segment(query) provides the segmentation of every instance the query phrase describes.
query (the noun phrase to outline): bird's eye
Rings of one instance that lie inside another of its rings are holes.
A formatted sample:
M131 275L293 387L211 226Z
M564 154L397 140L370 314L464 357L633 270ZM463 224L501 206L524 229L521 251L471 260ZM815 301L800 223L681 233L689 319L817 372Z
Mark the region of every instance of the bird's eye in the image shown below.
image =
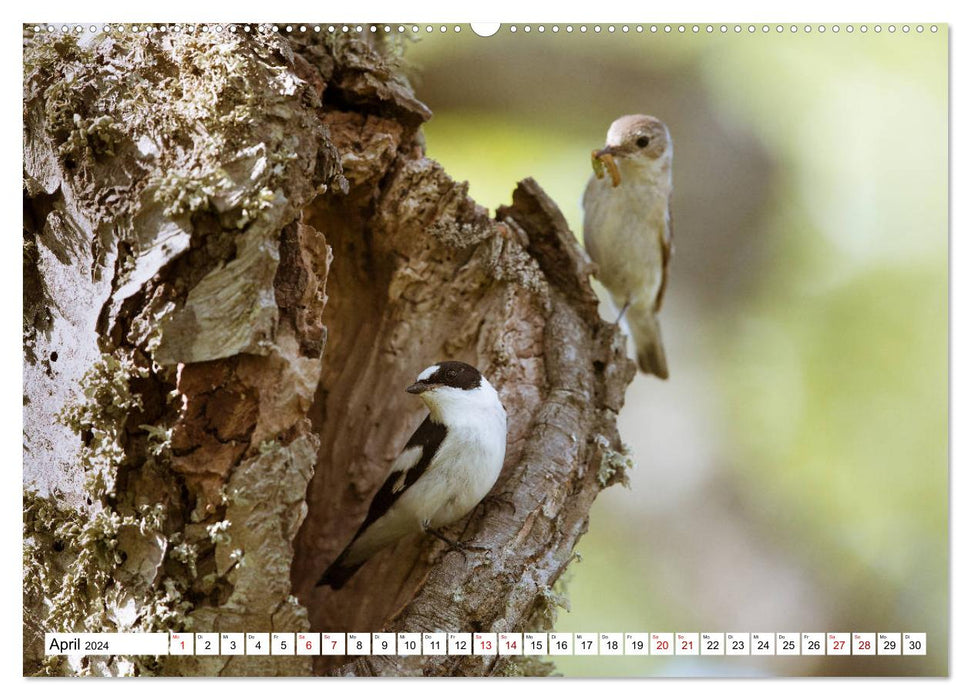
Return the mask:
M643 148L648 146L650 142L650 138L646 136L641 136L636 140L636 144L639 148Z
M455 369L451 369L446 372L446 376L450 379L454 379L457 373Z

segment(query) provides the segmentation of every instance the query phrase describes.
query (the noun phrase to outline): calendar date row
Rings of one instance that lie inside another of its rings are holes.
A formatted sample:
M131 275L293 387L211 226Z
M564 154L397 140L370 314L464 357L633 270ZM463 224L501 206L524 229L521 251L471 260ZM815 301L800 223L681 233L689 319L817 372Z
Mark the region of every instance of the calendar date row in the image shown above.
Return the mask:
M546 656L588 655L609 656L782 656L815 655L843 656L926 655L926 633L735 633L631 633L579 633L559 632L489 633L399 632L365 633L291 632L203 633L172 632L164 633L46 634L45 651L50 655L305 655L360 656L364 655L487 656L519 655Z

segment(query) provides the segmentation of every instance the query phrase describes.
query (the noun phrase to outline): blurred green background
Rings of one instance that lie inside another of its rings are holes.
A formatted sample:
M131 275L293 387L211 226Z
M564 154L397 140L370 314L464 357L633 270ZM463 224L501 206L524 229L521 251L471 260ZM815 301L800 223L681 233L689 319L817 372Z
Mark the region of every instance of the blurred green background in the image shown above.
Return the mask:
M425 130L428 153L490 210L509 201L516 181L531 175L558 202L578 236L582 235L581 193L590 173L589 152L602 144L609 122L625 113L650 113L667 122L675 142L675 256L661 321L672 374L668 383L638 375L628 392L620 430L638 460L629 491L617 486L600 495L564 587L571 611L560 611L556 631L778 632L926 631L927 657L555 657L564 675L625 675L946 674L948 670L948 29L888 33L805 30L721 32L663 31L572 31L504 26L493 38L476 37L465 24L460 34L423 34L405 48L404 59L419 96L435 113Z

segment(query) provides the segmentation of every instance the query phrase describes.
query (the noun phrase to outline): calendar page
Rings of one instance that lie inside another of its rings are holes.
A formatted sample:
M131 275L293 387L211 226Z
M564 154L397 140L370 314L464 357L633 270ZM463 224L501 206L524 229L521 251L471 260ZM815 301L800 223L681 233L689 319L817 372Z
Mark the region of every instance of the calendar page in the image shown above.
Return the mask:
M281 23L29 22L23 26L23 670L25 676L756 677L949 675L949 28L946 23L346 22L308 16Z

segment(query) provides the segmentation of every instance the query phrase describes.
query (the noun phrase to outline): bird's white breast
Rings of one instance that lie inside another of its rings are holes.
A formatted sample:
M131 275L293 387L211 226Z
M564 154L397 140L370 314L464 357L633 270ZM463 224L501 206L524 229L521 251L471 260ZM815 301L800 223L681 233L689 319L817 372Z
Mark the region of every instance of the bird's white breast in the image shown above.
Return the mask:
M430 527L441 527L462 518L486 496L496 482L504 462L506 443L506 415L495 390L484 380L482 386L474 390L445 392L438 406L438 418L445 424L447 433L426 472L416 486L406 491L401 500L401 507L410 510L419 521L427 521Z
M625 167L621 161L621 184L613 188L609 178L599 179L591 177L584 195L584 236L586 248L599 269L599 278L611 293L618 305L622 305L631 297L647 296L653 300L660 289L663 269L662 236L667 236L670 183L670 172L655 172L649 168Z

